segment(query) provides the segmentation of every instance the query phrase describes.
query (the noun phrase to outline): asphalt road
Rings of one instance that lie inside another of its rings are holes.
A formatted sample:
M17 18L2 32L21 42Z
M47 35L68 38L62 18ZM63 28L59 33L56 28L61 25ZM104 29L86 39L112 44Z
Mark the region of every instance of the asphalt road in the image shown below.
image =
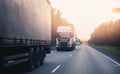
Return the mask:
M100 52L93 48L85 44L80 45L82 46L76 46L76 49L72 51L64 51L58 52L55 50L53 50L51 54L47 55L47 57L45 59L45 64L42 66L32 71L23 73L24 74L120 74L120 64L112 59L106 56Z

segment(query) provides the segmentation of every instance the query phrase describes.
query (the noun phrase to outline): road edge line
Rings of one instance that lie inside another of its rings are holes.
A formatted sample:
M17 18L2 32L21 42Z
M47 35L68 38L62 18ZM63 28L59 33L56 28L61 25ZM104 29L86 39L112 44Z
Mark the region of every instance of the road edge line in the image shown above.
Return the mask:
M111 58L107 56L99 51L98 51L101 55L114 63L120 66L120 63L117 62Z

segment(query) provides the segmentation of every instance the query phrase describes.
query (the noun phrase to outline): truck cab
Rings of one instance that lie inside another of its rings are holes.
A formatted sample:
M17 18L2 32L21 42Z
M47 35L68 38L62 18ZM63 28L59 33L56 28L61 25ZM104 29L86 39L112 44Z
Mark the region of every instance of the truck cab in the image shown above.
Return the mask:
M65 50L73 50L75 47L75 40L74 36L75 38L74 32L71 26L58 26L57 31L56 44L56 48L58 51Z

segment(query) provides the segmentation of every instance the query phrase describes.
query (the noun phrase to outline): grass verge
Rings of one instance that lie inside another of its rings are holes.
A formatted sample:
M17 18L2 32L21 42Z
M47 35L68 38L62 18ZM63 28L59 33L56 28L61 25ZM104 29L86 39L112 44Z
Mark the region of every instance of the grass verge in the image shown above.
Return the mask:
M118 54L120 55L120 47L114 46L96 46L97 48L101 48L101 49L109 51L113 53Z

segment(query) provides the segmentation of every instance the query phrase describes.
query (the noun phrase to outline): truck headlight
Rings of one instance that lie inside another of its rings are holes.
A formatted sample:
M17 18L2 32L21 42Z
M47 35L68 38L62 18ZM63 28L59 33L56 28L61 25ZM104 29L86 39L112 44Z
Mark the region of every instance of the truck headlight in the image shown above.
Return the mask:
M69 47L72 47L72 44L69 44Z

